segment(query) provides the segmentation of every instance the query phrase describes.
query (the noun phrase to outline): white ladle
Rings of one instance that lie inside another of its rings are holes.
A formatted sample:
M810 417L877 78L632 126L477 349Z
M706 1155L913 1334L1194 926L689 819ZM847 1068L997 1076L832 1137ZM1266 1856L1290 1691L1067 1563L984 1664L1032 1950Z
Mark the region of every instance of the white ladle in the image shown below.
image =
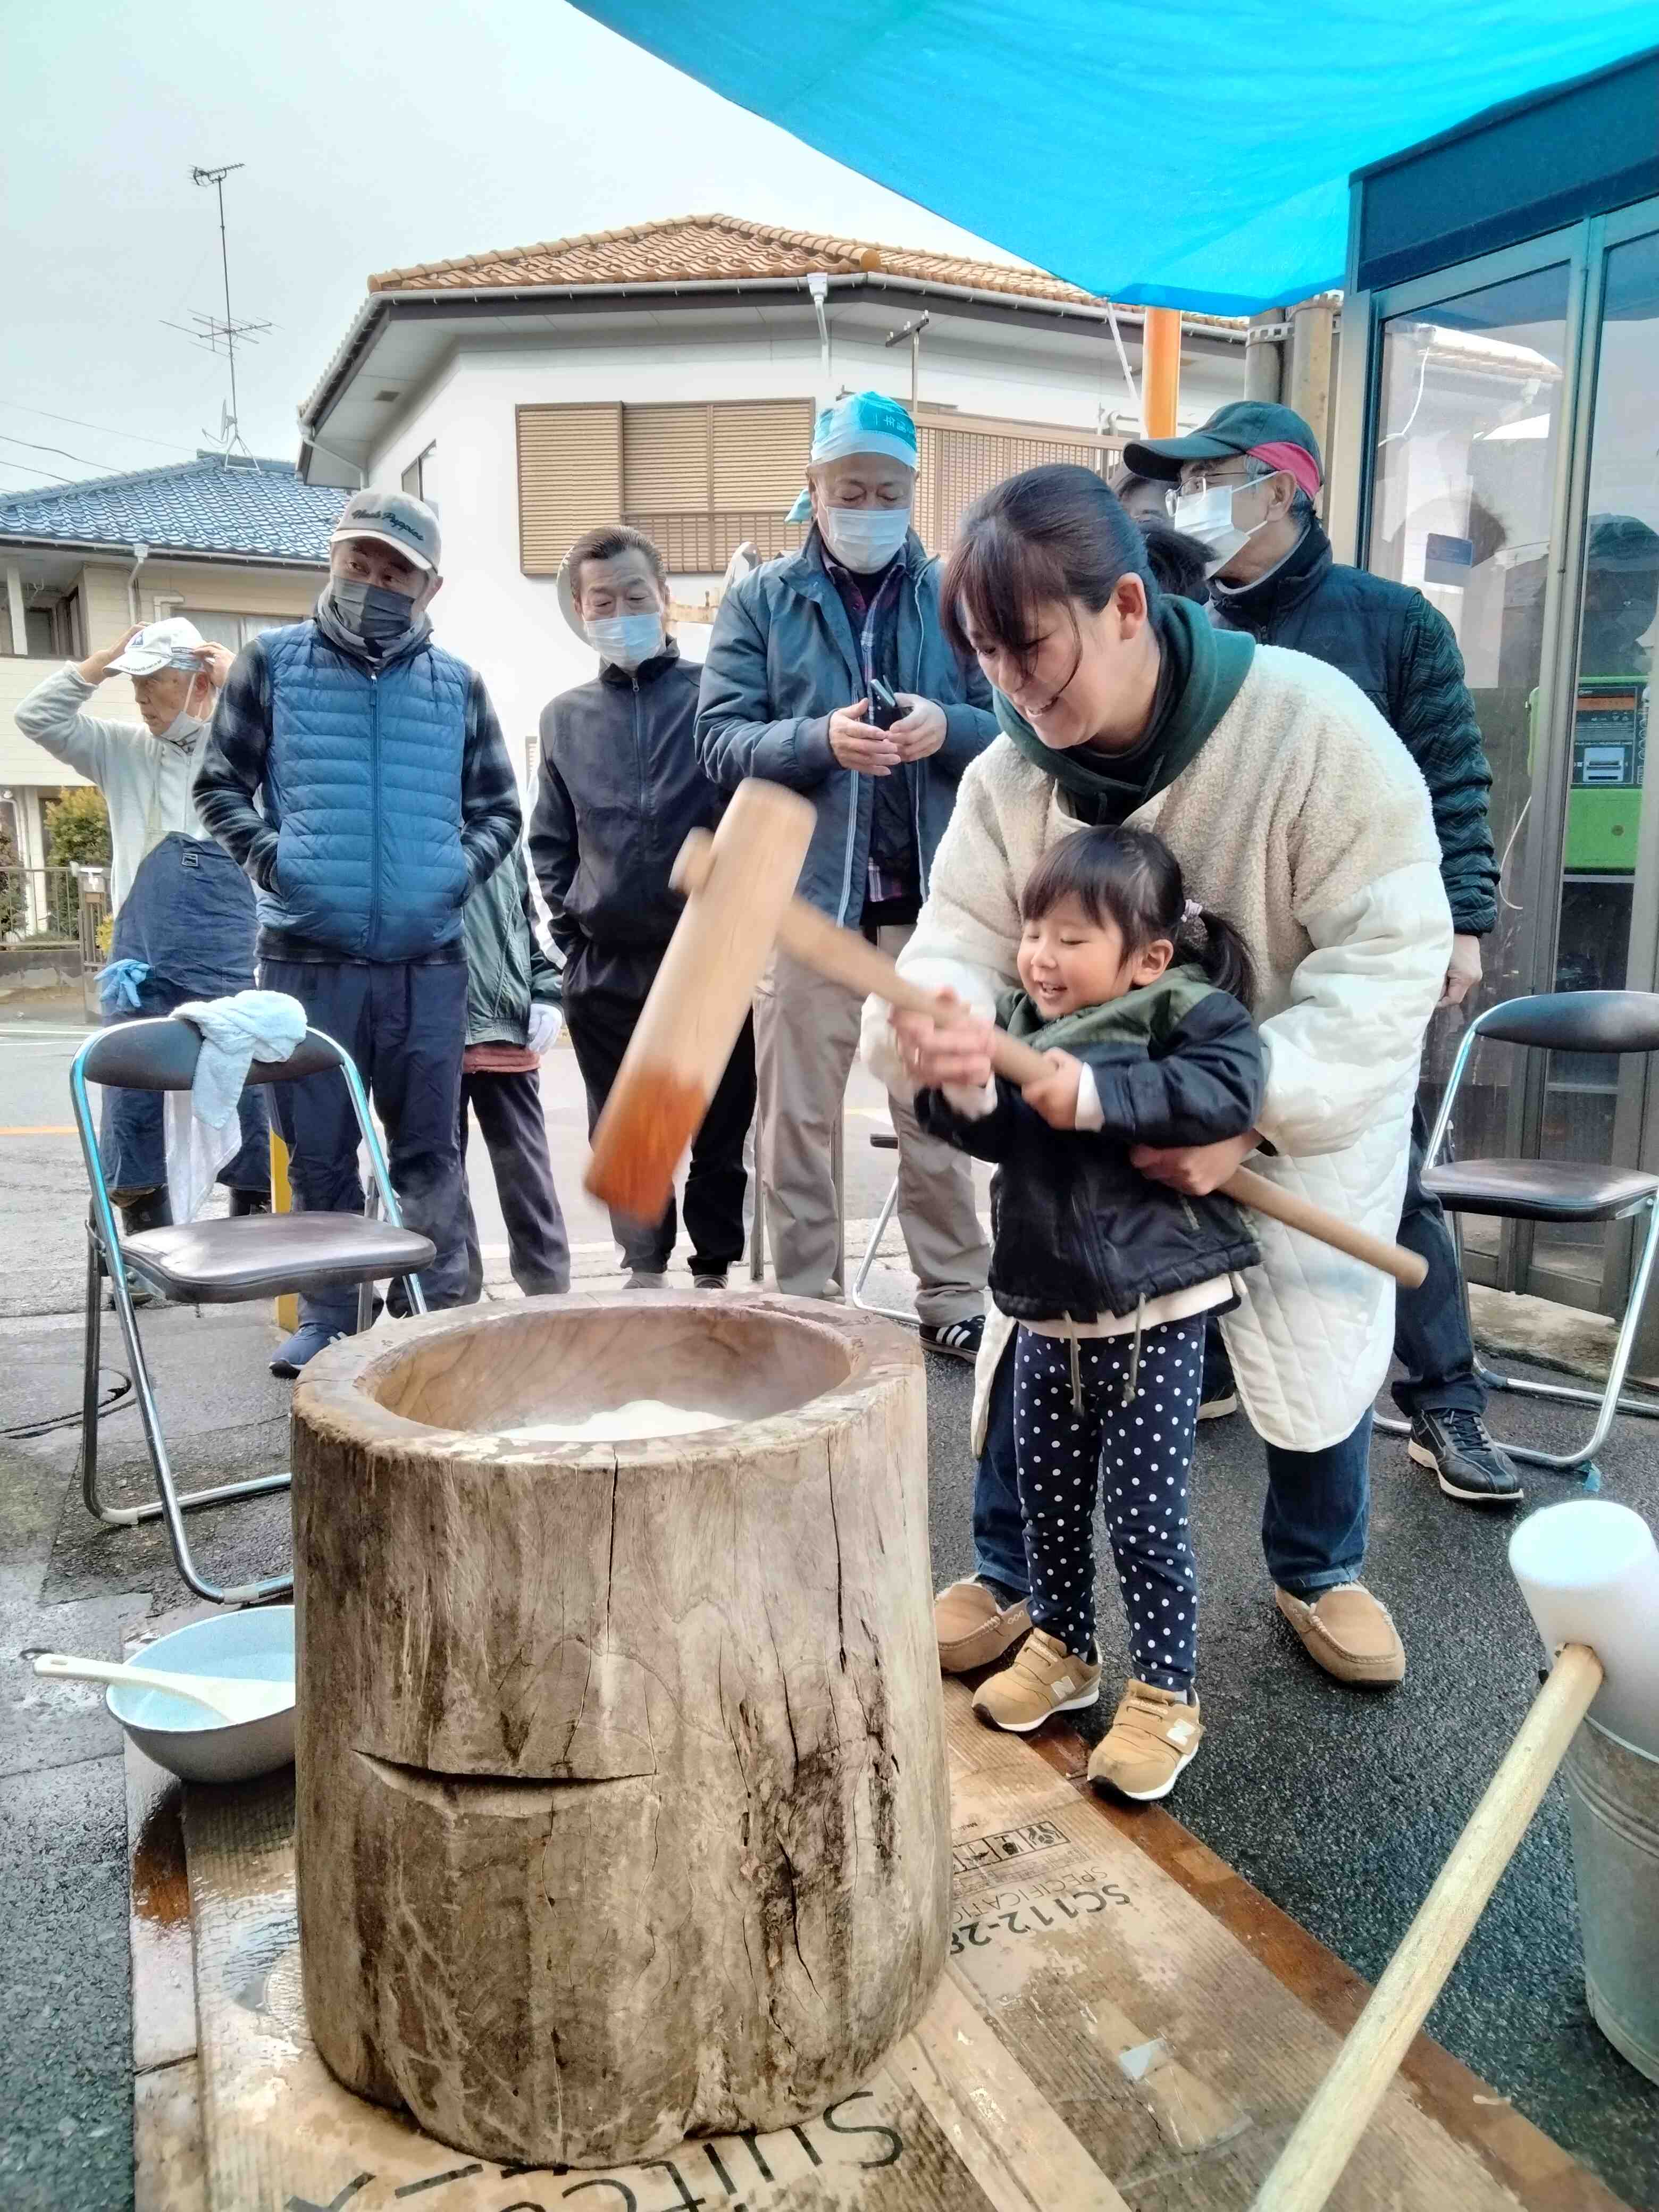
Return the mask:
M292 1683L184 1674L54 1653L37 1656L33 1671L52 1679L83 1680L158 1690L187 1698L227 1723L238 1723L267 1717L293 1705L295 1694Z

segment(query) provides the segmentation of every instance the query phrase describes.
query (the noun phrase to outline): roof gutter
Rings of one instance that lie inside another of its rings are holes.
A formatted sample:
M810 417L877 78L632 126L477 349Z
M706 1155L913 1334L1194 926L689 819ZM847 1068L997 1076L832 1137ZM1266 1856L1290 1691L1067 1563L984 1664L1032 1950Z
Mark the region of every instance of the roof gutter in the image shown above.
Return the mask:
M310 447L337 403L344 384L381 325L400 304L450 307L487 313L504 301L586 302L641 296L668 300L710 295L804 295L819 304L816 289L827 282L823 271L797 276L674 281L671 283L433 288L372 292L359 310L340 351L298 412L302 439ZM1113 307L946 283L883 270L826 276L830 293L894 289L1013 315L1030 313L1056 321L1081 321L1112 330ZM1194 331L1224 343L1244 344L1247 330L1206 322ZM1115 309L1118 319L1141 325L1145 310L1128 307Z
M152 544L144 547L144 558L320 573L328 568L327 556L313 558L258 552L213 550L194 547ZM137 550L131 540L97 540L15 534L0 531L0 546L8 550L85 553L106 556L112 562L130 561Z

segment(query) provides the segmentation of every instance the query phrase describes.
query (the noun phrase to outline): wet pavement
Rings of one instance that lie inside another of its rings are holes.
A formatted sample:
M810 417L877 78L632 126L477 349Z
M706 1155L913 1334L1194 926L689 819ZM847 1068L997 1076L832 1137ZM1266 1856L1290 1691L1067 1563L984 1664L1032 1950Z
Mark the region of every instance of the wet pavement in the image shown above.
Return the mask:
M1203 1579L1201 1682L1208 1735L1170 1808L1269 1897L1369 1978L1381 1970L1520 1719L1536 1681L1536 1643L1504 1560L1509 1520L1452 1505L1394 1440L1377 1440L1370 1581L1395 1612L1411 1656L1407 1682L1386 1696L1341 1691L1314 1670L1273 1611L1255 1537L1263 1482L1261 1449L1239 1418L1205 1427L1194 1487ZM118 1740L95 1689L38 1682L22 1655L46 1647L117 1656L124 1625L185 1598L159 1530L103 1530L85 1514L74 1479L77 1433L72 1425L30 1440L0 1439L0 1942L8 2002L0 2009L0 2205L12 2212L112 2212L131 2201L131 2014L125 1905L125 1831ZM1620 2059L1589 2022L1580 1978L1565 1808L1556 1784L1429 2022L1438 2039L1637 2207L1659 2206L1659 2093ZM154 1312L143 1323L184 1479L196 1483L278 1468L286 1457L288 1389L264 1372L273 1328L261 1307ZM929 1361L933 1555L940 1582L968 1570L972 1470L967 1440L969 1370L936 1358ZM44 1315L6 1322L0 1431L66 1412L79 1400L79 1320ZM191 1530L213 1571L239 1581L287 1561L287 1499L281 1494L210 1514ZM1622 1424L1604 1460L1604 1491L1659 1518L1659 1431ZM130 1408L111 1416L104 1445L111 1490L132 1496L146 1477L137 1419ZM1499 1408L1510 1431L1553 1443L1568 1417L1524 1402ZM1099 1611L1109 1674L1122 1643L1116 1590L1102 1586ZM1571 1486L1534 1476L1533 1504L1572 1494ZM118 1340L106 1339L106 1361L122 1366Z

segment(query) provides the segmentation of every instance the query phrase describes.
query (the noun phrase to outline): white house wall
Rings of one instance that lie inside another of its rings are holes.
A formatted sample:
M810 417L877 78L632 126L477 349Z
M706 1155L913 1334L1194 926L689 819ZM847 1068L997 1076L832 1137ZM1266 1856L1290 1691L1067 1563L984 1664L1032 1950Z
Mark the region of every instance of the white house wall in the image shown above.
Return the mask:
M483 673L521 777L543 706L553 695L595 674L595 656L569 633L559 612L553 578L526 578L520 569L515 410L519 405L604 399L625 403L819 396L822 365L815 326L796 317L789 328L757 315L744 332L688 332L663 316L612 335L591 330L469 342L459 346L373 459L368 480L388 488L430 447L424 482L441 515L445 583L433 615L438 640ZM1127 412L1128 399L1110 341L1057 340L1047 331L937 320L923 335L920 398L924 406L951 406L962 413L1096 430L1101 407ZM859 329L832 316L832 385L878 388L908 399L909 349L884 349L879 329ZM1243 390L1243 347L1231 357L1184 367L1181 415L1196 420ZM675 575L675 598L698 603L719 578ZM681 650L701 659L708 630L691 625L680 630Z

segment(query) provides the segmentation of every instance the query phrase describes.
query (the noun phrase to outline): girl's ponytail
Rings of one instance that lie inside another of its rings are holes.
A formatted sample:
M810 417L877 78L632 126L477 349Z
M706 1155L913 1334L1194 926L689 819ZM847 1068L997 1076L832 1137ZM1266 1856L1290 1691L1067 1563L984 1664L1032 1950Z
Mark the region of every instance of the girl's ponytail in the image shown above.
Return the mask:
M1189 961L1199 966L1210 982L1237 998L1248 1010L1253 1004L1255 981L1253 961L1244 939L1231 921L1188 899L1176 936L1175 962Z

